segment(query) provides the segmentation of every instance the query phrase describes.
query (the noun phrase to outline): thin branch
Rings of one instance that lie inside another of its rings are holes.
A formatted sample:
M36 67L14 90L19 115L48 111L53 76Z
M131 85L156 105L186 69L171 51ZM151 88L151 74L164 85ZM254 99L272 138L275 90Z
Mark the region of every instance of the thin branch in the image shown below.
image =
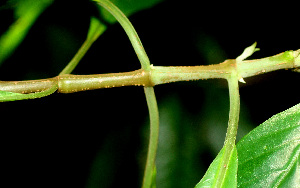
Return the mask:
M218 175L216 175L217 179L216 179L214 187L218 188L223 186L226 174L228 170L230 159L234 150L236 137L237 133L239 117L240 109L240 99L239 92L238 79L238 75L236 69L232 69L231 76L227 79L229 88L230 106L229 118L227 131L225 140L223 148L224 148L221 165L219 167Z
M158 110L157 103L153 87L144 87L144 90L147 102L150 118L150 133L148 151L145 170L144 175L142 188L149 188L154 183L152 177L153 179L153 173L155 173L155 165L156 153L158 144L159 128L159 115Z
M121 25L125 31L137 55L142 67L145 71L149 71L150 69L150 61L145 51L141 41L136 31L124 13L117 7L114 4L107 0L93 0L96 2L101 6L103 7L113 15Z
M61 71L59 75L70 74L76 67L80 61L86 53L91 46L97 39L106 29L106 26L103 24L97 19L93 17L91 17L90 26L88 35L86 39L80 48L72 59L65 68Z

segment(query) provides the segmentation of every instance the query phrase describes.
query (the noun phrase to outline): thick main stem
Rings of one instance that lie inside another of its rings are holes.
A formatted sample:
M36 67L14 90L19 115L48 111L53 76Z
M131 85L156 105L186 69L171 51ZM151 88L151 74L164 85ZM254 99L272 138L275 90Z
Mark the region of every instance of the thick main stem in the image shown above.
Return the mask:
M58 84L59 88L58 91L62 93L71 93L81 91L97 89L102 88L106 88L126 86L154 86L151 81L149 72L140 69L138 70L129 72L121 73L100 74L98 75L63 75L58 77Z
M0 90L21 93L28 93L44 91L52 86L52 84L58 84L58 91L68 93L82 91L90 89L95 89L117 87L133 85L151 86L173 82L182 81L216 78L227 78L230 76L232 67L237 67L238 76L240 76L244 78L254 76L268 72L281 69L298 68L300 67L300 58L299 54L300 50L292 52L293 51L288 51L271 57L260 59L243 61L237 64L235 60L227 60L223 63L205 66L180 66L176 67L152 66L148 72L142 69L134 71L122 73L116 73L92 75L61 75L53 78L37 80L21 81L0 81Z
M168 83L173 82L182 81L197 80L201 79L220 78L227 78L231 73L231 68L236 66L235 65L236 61L234 60L227 60L223 62L223 63L211 65L193 66L176 66L178 67L173 66L169 67L161 66L152 66L151 71L151 76L152 82L156 85Z

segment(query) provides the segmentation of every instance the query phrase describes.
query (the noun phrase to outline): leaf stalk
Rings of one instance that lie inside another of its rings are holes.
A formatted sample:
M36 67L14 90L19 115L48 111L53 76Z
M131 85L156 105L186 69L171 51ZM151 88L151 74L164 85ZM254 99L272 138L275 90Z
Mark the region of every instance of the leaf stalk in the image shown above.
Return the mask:
M229 88L230 106L229 118L227 131L225 141L223 146L224 150L220 167L219 168L218 174L216 175L216 179L214 187L218 188L223 186L225 179L226 174L228 170L230 159L234 151L237 132L238 126L239 117L240 109L240 98L239 93L238 78L238 74L236 70L233 70L230 77L227 79ZM237 187L233 185L232 185L232 187Z

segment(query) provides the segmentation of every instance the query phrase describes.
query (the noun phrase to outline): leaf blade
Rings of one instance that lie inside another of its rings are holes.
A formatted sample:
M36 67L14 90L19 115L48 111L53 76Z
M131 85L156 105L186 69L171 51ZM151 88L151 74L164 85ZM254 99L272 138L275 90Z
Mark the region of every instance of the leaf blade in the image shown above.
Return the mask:
M39 98L47 96L53 93L57 90L58 86L57 85L53 85L53 86L43 91L33 93L25 94L18 93L6 91L0 91L0 102L7 102L20 100L31 99Z
M16 1L18 5L15 10L15 14L16 20L0 38L0 65L13 53L18 46L23 40L28 32L35 21L39 16L53 1L54 0L42 0L38 1L32 0L20 0Z
M295 183L298 185L300 181L300 167L299 163L300 147L300 104L299 104L285 111L275 115L256 128L247 135L237 144L237 148L239 156L238 187L251 187L255 186L262 187L294 187Z
M236 187L237 183L237 166L238 168L237 152L236 147L234 147L229 161L228 166L221 166L224 152L224 147L223 147L208 169L203 177L200 181L195 187L196 188L212 187L216 187L215 183L216 183L218 173L221 167L222 168L227 168L224 180L222 184L222 187L226 188L227 187Z

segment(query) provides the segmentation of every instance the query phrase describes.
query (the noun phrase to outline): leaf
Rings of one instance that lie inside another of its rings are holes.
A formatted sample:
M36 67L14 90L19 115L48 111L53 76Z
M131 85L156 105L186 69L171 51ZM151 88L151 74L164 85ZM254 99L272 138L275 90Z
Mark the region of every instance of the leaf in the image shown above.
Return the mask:
M236 187L237 183L237 167L238 163L237 156L237 151L235 146L230 157L229 165L227 167L221 166L222 161L224 152L224 148L222 148L222 149L212 163L201 180L195 187L195 188L199 188L206 187L206 188L211 187L216 187L216 180L218 176L219 169L222 168L227 168L225 178L223 182L222 187L229 187L231 188Z
M15 15L16 19L17 19L25 15L29 14L34 15L38 12L40 13L48 6L54 1L52 0L38 0L40 1L32 0L11 0L12 3L17 5L15 11Z
M238 165L238 187L299 187L300 181L300 160L299 156L300 152L300 104L295 106L270 118L252 131L247 135L237 144L237 149L239 158Z
M17 93L6 91L0 91L0 98L4 98L7 97L12 96L23 95L21 93Z
M17 100L32 99L39 98L47 96L55 92L57 89L58 88L57 85L54 85L49 88L45 90L39 92L24 94L12 92L6 91L0 91L0 102L16 101Z
M140 11L140 10L149 8L160 2L164 1L162 0L121 0L109 0L114 4L128 17L136 12ZM99 6L99 7L101 14L106 21L110 23L115 23L116 21L116 19L107 11L102 7Z
M16 0L11 2L17 5L17 6L15 10L15 14L16 20L9 28L0 38L0 64L11 55L17 47L23 40L31 27L40 14L42 13L44 9L50 5L53 1L54 0L38 0L40 1L32 0Z

